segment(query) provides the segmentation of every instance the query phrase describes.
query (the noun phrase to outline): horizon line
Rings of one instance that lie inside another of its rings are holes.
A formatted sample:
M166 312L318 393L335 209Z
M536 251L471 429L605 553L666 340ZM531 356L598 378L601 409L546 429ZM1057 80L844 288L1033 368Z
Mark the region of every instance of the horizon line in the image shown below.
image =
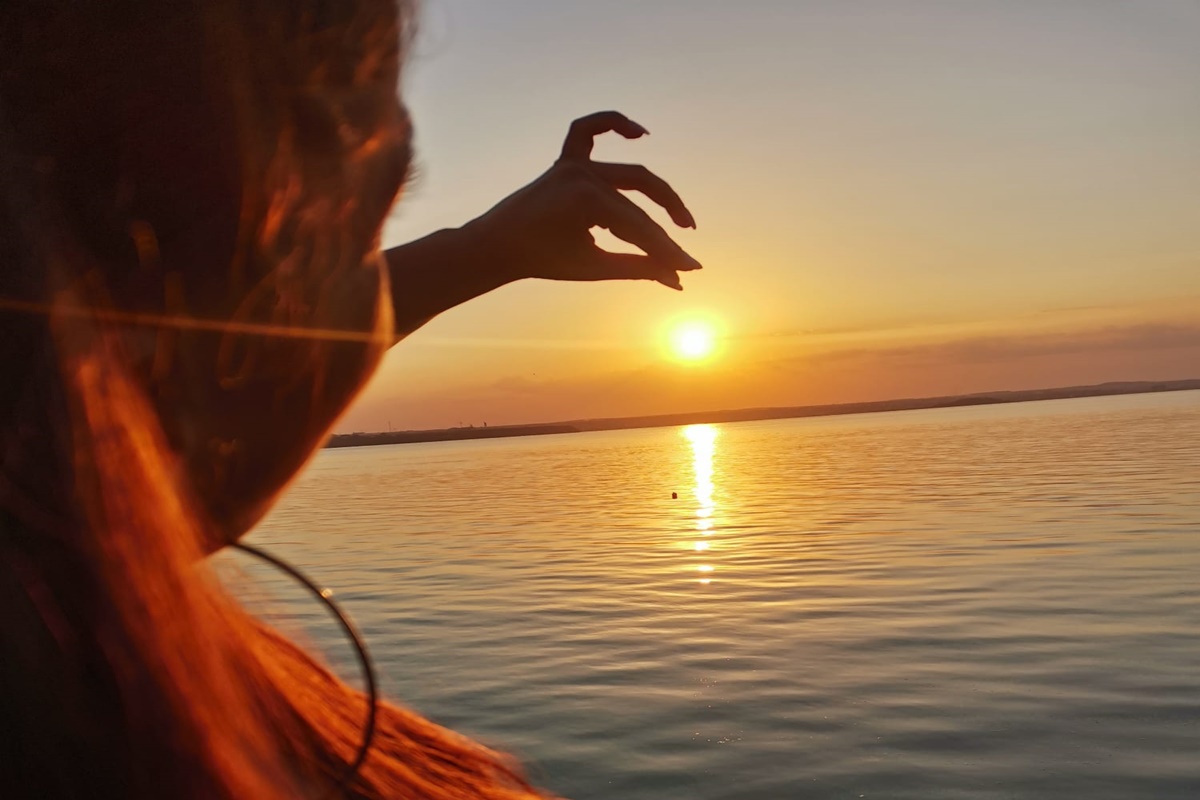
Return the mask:
M944 407L957 401L965 405L981 405L1063 399L1176 391L1200 390L1200 378L1139 381L1108 381L1100 383L1027 389L986 391L961 394L789 406L764 406L614 417L599 417L488 426L487 424L438 428L336 433L330 435L329 442L339 438L420 435L446 433L494 431L498 434L511 429L524 429L533 434L540 429L555 428L557 432L586 432L626 428L667 427L679 425L827 416L912 410ZM732 417L737 419L703 419L707 417Z

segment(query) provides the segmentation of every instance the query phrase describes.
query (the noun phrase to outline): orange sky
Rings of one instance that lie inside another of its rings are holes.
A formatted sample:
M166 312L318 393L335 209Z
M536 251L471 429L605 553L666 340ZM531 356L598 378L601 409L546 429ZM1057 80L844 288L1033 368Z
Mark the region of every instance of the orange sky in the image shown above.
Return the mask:
M642 141L602 141L596 158L643 162L671 181L695 213L700 227L677 237L707 268L685 276L682 295L654 285L515 284L446 314L395 348L368 390L337 427L342 431L521 422L754 406L807 404L1125 380L1200 377L1200 106L1194 99L1200 64L1200 7L1191 2L1010 4L710 2L706 0L616 1L591 7L547 0L426 0L421 34L405 83L418 128L419 174L384 232L390 245L466 221L541 172L554 157L567 121L605 107L624 111L653 132ZM664 357L662 339L671 321L696 316L717 320L724 333L720 355L700 365L683 366Z

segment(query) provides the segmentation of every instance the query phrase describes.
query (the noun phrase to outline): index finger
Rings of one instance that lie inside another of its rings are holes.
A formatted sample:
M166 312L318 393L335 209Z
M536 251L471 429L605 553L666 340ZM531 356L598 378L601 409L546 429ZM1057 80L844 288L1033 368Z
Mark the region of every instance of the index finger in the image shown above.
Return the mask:
M644 127L615 111L602 111L576 119L571 125L563 145L560 158L567 159L588 160L591 154L595 137L610 131L614 131L628 139L638 138L649 133Z
M589 167L595 174L615 188L638 191L667 210L673 220L680 226L696 228L695 219L682 200L667 182L642 165L592 162Z

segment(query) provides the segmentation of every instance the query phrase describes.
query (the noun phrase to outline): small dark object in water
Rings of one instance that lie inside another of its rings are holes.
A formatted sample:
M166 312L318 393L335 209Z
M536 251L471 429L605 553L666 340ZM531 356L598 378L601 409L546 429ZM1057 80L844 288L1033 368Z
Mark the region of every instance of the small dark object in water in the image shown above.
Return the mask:
M678 493L673 491L671 494L671 498L673 499L677 499L678 497Z

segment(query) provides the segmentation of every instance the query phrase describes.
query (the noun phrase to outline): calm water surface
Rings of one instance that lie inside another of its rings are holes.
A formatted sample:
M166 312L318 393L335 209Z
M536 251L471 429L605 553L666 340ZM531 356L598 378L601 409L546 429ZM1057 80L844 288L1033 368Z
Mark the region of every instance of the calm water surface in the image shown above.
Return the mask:
M573 798L782 800L788 798L1200 798L1200 392L885 414L324 451L252 540L285 554L333 588L367 635L388 692L433 718L520 756L537 783ZM238 593L282 625L306 636L349 676L356 674L347 647L316 604L248 565Z

